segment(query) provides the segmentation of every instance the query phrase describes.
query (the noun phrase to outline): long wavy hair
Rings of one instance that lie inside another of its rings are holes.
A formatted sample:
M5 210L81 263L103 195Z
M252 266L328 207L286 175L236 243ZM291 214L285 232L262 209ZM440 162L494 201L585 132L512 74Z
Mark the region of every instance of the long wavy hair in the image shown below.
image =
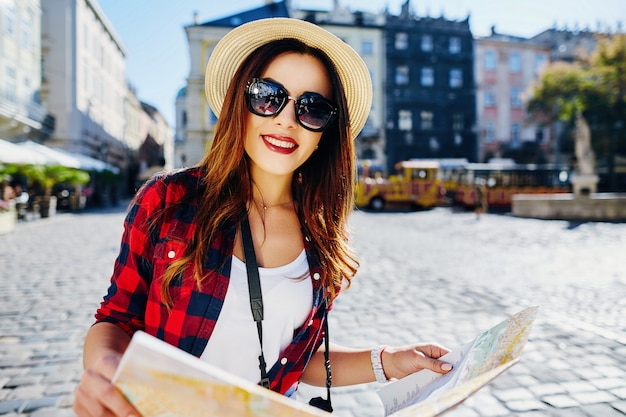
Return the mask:
M239 223L246 215L248 201L252 200L253 187L250 172L250 160L244 150L248 112L245 103L244 88L250 78L259 77L274 58L285 53L292 52L309 55L319 60L327 71L333 92L332 100L338 108L338 115L323 133L317 149L294 173L291 186L298 217L303 228L307 231L320 258L323 271L324 286L330 301L334 299L344 280L349 285L359 266L358 260L347 240L347 220L353 208L353 192L355 169L355 147L349 131L349 118L343 86L333 64L324 52L294 39L283 39L266 44L260 47L247 57L233 77L226 94L211 147L199 165L205 175L201 180L195 233L189 245L190 250L182 258L170 265L163 279L161 290L166 305L172 302L168 285L190 265L199 286L207 276L203 276L203 261L206 257L210 244L224 225L229 222Z

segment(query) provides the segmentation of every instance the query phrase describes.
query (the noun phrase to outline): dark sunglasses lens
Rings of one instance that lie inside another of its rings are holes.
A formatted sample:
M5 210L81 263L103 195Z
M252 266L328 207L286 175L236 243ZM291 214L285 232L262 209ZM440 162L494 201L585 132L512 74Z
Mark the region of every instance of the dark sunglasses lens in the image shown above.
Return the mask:
M249 108L254 113L261 116L269 116L278 113L284 104L286 97L277 86L271 84L263 81L255 81L250 84L248 91Z
M334 110L331 104L316 97L304 95L299 99L298 117L302 126L310 130L317 131L321 130L326 126L333 116Z

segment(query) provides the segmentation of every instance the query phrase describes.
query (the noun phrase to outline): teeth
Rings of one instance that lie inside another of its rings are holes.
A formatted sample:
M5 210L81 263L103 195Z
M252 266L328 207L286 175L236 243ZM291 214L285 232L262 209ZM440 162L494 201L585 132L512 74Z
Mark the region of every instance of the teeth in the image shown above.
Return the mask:
M294 148L296 145L294 143L286 141L282 141L272 137L266 137L268 136L264 137L266 141L275 146L285 148Z

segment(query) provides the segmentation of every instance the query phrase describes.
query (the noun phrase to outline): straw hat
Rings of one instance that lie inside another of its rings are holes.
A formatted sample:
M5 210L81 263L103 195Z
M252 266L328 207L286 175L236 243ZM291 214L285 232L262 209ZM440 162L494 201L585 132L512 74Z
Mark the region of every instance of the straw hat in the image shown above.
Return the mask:
M356 51L336 36L316 25L302 20L290 18L268 18L249 22L234 29L225 35L215 47L209 59L205 75L205 90L208 101L214 113L219 116L228 86L236 71L249 54L259 47L271 41L287 38L293 38L301 41L309 46L320 49L327 54L335 66L345 91L349 115L351 136L353 140L363 128L370 110L372 99L372 86L368 68Z

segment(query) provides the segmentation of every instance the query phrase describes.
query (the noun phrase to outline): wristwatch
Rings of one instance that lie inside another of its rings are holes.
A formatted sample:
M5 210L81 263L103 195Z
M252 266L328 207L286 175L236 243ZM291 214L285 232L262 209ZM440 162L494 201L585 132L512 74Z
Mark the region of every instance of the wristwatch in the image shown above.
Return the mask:
M371 362L372 366L377 382L381 383L385 383L389 381L386 376L384 372L382 361L382 354L386 347L385 345L379 345L372 349L371 354Z

